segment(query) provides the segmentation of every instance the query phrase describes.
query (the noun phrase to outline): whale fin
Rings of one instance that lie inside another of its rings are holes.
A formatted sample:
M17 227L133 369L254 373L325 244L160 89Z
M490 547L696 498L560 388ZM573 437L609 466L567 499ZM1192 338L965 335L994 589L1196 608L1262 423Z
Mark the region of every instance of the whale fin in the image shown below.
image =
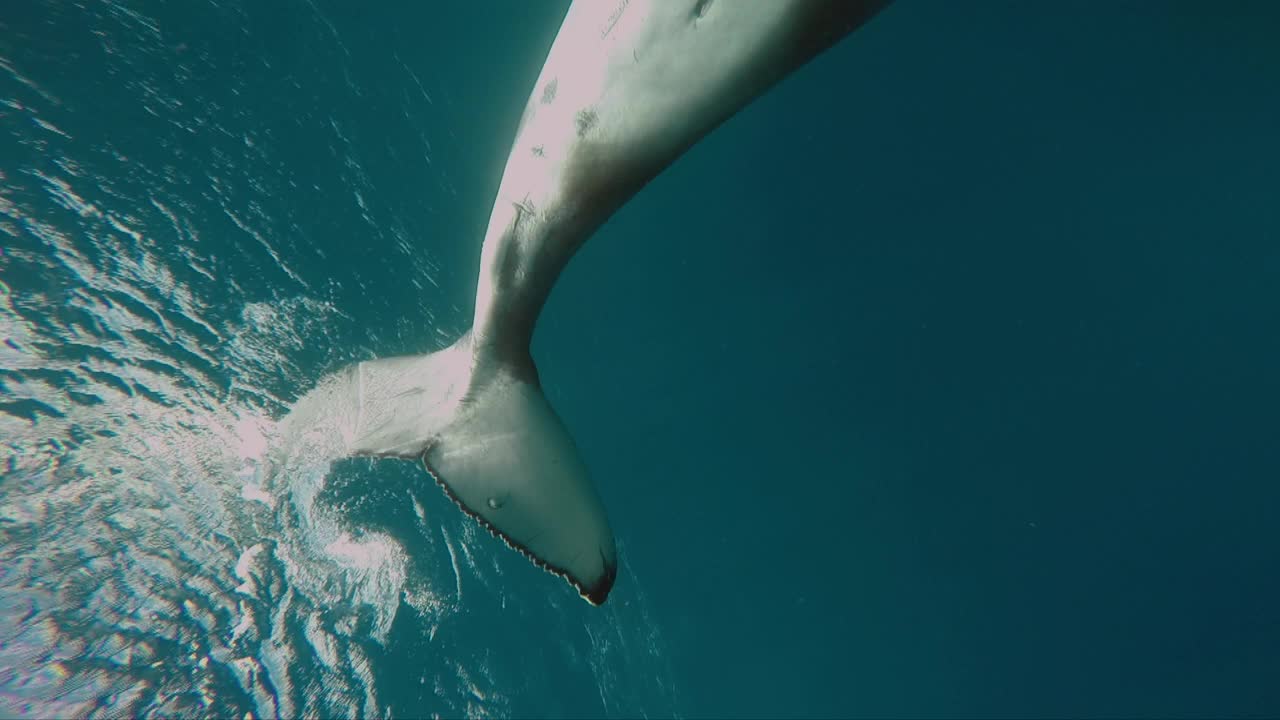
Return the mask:
M589 602L598 605L606 599L616 576L616 550L605 512L573 440L541 391L531 358L498 361L490 351L474 351L469 335L437 353L366 361L329 376L297 402L283 424L295 439L323 431L341 447L341 454L421 459L436 482L463 511L538 566L567 580Z
M587 601L597 606L605 600L616 578L616 549L604 509L571 436L540 390L531 360L526 367L501 366L470 391L455 419L441 432L423 456L424 464L440 486L469 515L537 565L569 581Z

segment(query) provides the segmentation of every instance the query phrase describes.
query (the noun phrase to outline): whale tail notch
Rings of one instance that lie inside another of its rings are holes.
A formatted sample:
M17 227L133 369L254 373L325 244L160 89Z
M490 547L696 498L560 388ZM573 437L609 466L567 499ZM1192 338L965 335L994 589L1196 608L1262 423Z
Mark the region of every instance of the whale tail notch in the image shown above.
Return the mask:
M498 360L494 353L473 350L469 335L437 353L366 361L325 379L296 404L287 421L304 424L319 414L345 419L343 435L346 454L420 459L436 482L463 511L538 566L567 580L590 604L603 604L616 578L616 550L607 518L576 445L542 392L531 357Z

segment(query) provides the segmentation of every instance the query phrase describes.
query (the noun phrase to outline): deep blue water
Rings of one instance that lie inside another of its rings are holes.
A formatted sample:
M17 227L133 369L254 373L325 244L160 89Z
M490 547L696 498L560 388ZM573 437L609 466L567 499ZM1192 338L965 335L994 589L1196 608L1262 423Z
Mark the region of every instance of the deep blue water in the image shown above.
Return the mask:
M577 438L609 510L625 565L611 600L598 610L476 528L409 462L293 462L281 483L259 487L273 420L322 375L357 360L438 349L467 328L484 223L520 112L565 3L105 2L0 4L0 714L519 716L1273 716L1280 712L1280 333L1280 6L1270 3L899 3L717 131L627 205L576 257L546 308L534 346L545 389Z

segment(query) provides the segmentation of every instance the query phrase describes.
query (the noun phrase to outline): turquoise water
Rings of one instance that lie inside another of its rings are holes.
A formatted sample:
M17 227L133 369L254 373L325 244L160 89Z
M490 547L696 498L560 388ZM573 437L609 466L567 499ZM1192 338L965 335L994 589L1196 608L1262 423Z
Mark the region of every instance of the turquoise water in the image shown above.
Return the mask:
M616 529L623 564L615 591L600 610L478 529L412 463L290 457L277 476L266 471L275 420L320 377L355 360L439 349L467 328L483 225L520 110L561 17L564 3L383 4L279 2L4 3L0 15L0 715L427 716L1274 715L1280 711L1280 448L1280 299L1280 94L1274 4L966 5L903 1L710 137L626 207L576 258L547 307L534 347L547 392L581 445Z

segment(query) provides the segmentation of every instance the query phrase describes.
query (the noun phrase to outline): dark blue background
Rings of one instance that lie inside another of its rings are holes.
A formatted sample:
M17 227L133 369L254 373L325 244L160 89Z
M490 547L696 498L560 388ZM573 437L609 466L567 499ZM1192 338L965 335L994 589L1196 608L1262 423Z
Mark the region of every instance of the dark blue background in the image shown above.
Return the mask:
M544 384L590 464L631 570L620 582L640 584L670 653L680 713L691 716L1214 716L1280 714L1280 417L1280 91L1280 5L1273 3L964 3L903 0L719 129L632 201L574 259L545 310L534 345ZM4 9L5 54L61 99L43 115L69 133L67 155L118 164L117 189L165 182L200 233L165 239L176 275L234 320L245 302L317 296L341 310L321 327L306 326L294 373L227 384L292 398L350 360L437 349L468 325L482 234L518 117L563 13L565 2L356 4L146 5L167 52L120 71L91 29L116 6L17 5ZM467 628L448 642L483 642L517 624L475 585ZM593 715L597 690L564 676L540 707ZM240 235L214 200L247 214L295 276ZM0 147L0 163L40 167L41 144ZM137 77L186 104L138 104ZM568 592L560 582L530 569L523 593ZM182 270L184 251L207 260L209 277ZM137 211L156 228L166 224L142 203Z
M534 344L545 386L586 453L627 557L653 603L672 654L682 713L706 715L1265 715L1280 711L1280 563L1276 369L1280 364L1280 92L1280 16L1274 4L901 2L721 128L637 197L573 261L547 308ZM436 94L436 160L458 191L431 223L448 298L465 326L479 239L516 121L560 18L560 5L512 4L372 12L339 5L331 17L349 42L385 56L387 42Z
M629 555L660 606L690 715L1219 715L1280 712L1280 465L1277 368L1280 364L1280 16L1274 4L900 3L721 129L631 203L578 257L552 300L535 344L547 383L586 451Z

